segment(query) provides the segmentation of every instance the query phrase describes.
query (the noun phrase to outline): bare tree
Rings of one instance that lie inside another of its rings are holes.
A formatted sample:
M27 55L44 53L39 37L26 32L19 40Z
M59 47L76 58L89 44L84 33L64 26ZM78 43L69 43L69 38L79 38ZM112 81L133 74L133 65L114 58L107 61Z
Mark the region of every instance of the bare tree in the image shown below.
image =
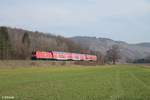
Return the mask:
M107 52L106 57L107 61L110 61L114 64L116 64L116 62L119 58L120 60L120 53L119 46L118 45L114 45L108 50L107 50L106 54Z
M96 63L98 64L102 64L100 65L104 64L104 55L99 51L94 51L90 50L89 54L92 54L97 56L97 60Z

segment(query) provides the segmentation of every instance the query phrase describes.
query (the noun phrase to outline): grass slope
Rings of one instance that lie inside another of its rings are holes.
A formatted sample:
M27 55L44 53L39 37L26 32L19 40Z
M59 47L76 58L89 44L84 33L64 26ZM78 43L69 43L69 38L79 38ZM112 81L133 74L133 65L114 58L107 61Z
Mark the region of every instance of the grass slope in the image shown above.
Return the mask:
M39 68L27 68L5 69L0 69L0 96L14 96L16 100L150 100L150 69L146 68L138 67L134 67L134 65L116 65L116 66L94 67L61 67Z

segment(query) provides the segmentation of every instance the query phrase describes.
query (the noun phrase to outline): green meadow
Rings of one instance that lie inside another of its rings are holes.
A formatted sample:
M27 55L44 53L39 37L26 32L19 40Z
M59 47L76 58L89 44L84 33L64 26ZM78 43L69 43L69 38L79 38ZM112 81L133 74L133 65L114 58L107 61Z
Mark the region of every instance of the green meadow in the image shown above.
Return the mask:
M0 99L5 100L150 100L150 70L148 67L144 67L140 65L116 65L94 66L87 66L89 67L83 66L62 66L58 65L60 66L50 67L33 67L23 68L19 67L15 68L1 68L0 71ZM5 96L11 97L9 98L5 98Z

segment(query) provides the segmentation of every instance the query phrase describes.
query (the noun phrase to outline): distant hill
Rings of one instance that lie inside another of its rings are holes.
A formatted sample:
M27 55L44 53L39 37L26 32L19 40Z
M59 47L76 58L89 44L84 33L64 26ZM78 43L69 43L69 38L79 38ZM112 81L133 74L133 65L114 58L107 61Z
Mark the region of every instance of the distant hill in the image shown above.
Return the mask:
M150 43L140 43L135 45L138 45L136 46L146 47L150 47Z
M72 37L71 39L78 44L90 49L93 50L102 52L104 55L108 49L113 45L119 45L120 49L120 53L123 60L138 59L143 58L149 55L150 55L150 43L146 43L134 44L129 44L125 42L121 41L115 41L111 39L104 38L88 37L83 37L77 36L79 37Z

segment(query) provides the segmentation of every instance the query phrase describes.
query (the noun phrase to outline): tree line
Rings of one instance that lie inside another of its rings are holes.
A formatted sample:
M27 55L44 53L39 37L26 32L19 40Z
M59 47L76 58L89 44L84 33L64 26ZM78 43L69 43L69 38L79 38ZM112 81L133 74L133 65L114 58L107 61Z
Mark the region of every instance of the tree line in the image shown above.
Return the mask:
M147 57L140 59L136 59L133 61L131 62L134 63L150 63L150 56L147 56Z

